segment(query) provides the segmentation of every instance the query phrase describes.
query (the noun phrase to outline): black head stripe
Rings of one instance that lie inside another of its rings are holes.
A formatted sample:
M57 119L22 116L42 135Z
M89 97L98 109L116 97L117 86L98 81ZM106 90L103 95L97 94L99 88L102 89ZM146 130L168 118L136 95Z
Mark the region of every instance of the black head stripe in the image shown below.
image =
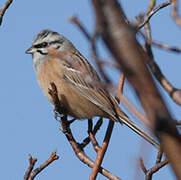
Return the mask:
M59 35L58 34L57 32L54 32L50 30L44 30L40 32L36 37L34 41L37 41L38 39L42 39L46 38L49 34L55 35Z
M37 52L38 52L42 55L48 55L48 53L45 53L40 50L37 50Z
M48 43L51 44L61 44L65 41L63 39L59 39L51 42Z

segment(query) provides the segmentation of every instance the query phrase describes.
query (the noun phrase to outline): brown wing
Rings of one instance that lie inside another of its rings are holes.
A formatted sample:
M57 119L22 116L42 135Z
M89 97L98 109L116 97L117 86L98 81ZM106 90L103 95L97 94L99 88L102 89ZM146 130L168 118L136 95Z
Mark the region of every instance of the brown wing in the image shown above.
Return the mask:
M70 53L69 56L69 61L68 58L65 58L67 62L66 63L66 69L64 73L64 77L63 77L70 85L72 87L79 93L91 102L99 107L110 115L113 116L116 114L114 110L114 107L111 96L108 91L102 88L100 79L98 75L91 65L88 62L80 53L76 51L74 54L71 54L71 60L70 57ZM74 62L72 63L70 65L70 62ZM87 61L85 64L85 60Z

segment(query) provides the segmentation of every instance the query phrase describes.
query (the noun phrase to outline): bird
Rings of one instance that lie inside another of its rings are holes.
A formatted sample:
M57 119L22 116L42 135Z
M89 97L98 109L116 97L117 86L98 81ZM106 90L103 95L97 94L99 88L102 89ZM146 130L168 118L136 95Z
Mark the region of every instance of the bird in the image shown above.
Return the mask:
M121 109L119 105L115 99L109 91L101 85L102 83L96 71L88 61L76 48L67 38L54 31L46 29L39 32L35 37L33 41L32 46L25 52L28 54L32 54L33 64L39 85L45 95L53 105L52 97L49 93L49 89L51 88L51 83L54 83L57 89L58 93L58 97L63 107L68 115L76 119L90 119L97 116L110 119L116 122L124 123L126 125L142 137L147 141L157 148L161 147L154 139L134 123L128 117Z

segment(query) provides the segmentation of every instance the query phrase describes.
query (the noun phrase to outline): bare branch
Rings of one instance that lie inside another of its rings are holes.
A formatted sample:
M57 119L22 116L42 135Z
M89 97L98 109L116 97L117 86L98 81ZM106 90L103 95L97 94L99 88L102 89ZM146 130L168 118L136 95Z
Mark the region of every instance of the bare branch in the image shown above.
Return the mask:
M96 31L95 33L91 39L92 54L92 56L95 61L99 71L101 75L105 81L105 82L109 83L111 82L109 78L106 74L104 70L103 71L103 67L100 59L99 58L96 47L96 39L98 38L99 34L98 35Z
M162 43L155 41L151 41L151 44L159 48L161 48L165 50L172 51L176 53L181 53L181 48L177 47L173 47L168 45L164 43Z
M96 149L98 150L97 153L96 162L95 160L94 167L92 168L92 172L90 176L89 180L95 180L99 171L101 165L109 143L112 133L114 125L114 121L110 120L109 119L109 124L107 130L106 129L106 133L101 149Z
M119 80L118 84L118 88L117 88L120 93L123 94L123 88L125 80L125 77L123 73L121 71ZM119 95L117 91L115 94L115 99L116 99L119 104L121 100Z
M160 84L166 91L175 102L179 105L181 105L181 90L174 87L172 85L166 78L163 74L161 70L154 59L150 45L149 47L147 42L146 44L146 48L147 54L148 54L150 58L148 60L147 58L147 63L149 66L149 67L153 74Z
M101 150L101 148L98 143L93 133L92 128L92 119L90 120L88 120L88 126L89 124L88 129L89 137L91 141L95 151L97 152Z
M102 124L103 120L101 117L97 122L95 126L94 127L94 128L91 133L95 136L95 135L100 128ZM90 141L90 137L88 137L84 139L80 145L81 148L85 148L89 143ZM88 134L90 130L89 129L88 127Z
M177 0L171 0L171 1L173 4L172 14L171 12L172 16L175 20L179 27L180 26L181 28L181 19L178 13L178 5Z
M156 3L156 0L150 0L150 2L147 13L149 13L151 10L152 12L152 10L154 7Z
M164 151L169 159L172 166L175 172L177 177L181 179L181 166L177 166L181 160L181 137L179 134L174 122L171 117L165 104L152 78L150 73L147 68L144 62L145 59L149 58L140 45L136 39L135 31L126 23L124 13L119 3L115 0L107 0L105 1L97 0L97 6L95 9L96 14L96 18L102 19L102 33L101 35L105 43L116 60L120 65L125 75L134 88L149 119L152 127L151 131L152 130L159 139Z
M8 0L5 4L0 11L0 26L2 24L2 20L4 15L6 11L9 7L13 1L14 0Z
M35 164L37 160L36 158L32 158L30 155L29 159L29 167L26 172L24 178L24 180L32 180L44 169L54 161L60 158L59 157L59 156L56 155L56 151L54 151L51 155L48 160L47 160L37 168L34 171L33 169Z
M146 174L148 170L147 170L145 166L142 158L139 158L139 163L141 168L145 174Z
M146 175L146 180L151 180L153 174L158 171L163 167L168 164L168 159L163 160L162 162L155 164L156 165L149 170L148 171Z
M108 146L109 144L109 143L112 133L114 125L114 122L110 120L109 123L106 133L102 146L102 148L97 149L97 157L96 159L94 168L92 170L91 177L90 175L90 180L95 180L98 173L98 169L100 168L102 162ZM120 76L118 84L118 89L121 93L123 92L124 80L125 79L123 73L120 73ZM115 95L118 102L120 102L120 100L119 96Z
M162 148L160 148L157 155L156 164L161 162L162 157L163 153L163 152Z
M161 149L158 151L157 158L156 162L154 166L148 170L147 170L145 166L142 158L139 159L139 163L141 168L145 174L146 175L145 179L147 180L151 180L154 173L155 173L167 164L168 164L168 159L166 159L161 162L161 158L162 158L163 151Z
M74 17L69 18L69 20L77 26L82 32L89 41L91 38L88 32L82 24L82 22L81 24L78 18L74 16Z
M32 158L32 157L30 154L28 160L29 158L29 166L24 176L24 180L28 180L29 177L34 167L34 166L37 161L37 159L36 158Z
M146 23L148 23L152 16L158 12L160 10L166 7L172 3L170 2L166 2L153 9L153 4L150 4L150 6L146 15L139 15L137 19L138 22L136 23L139 24L137 27L138 30L142 28Z
M99 59L96 48L96 44L95 42L97 39L99 35L99 32L97 31L95 31L94 35L91 37L85 28L77 17L72 17L71 16L70 21L73 23L78 27L85 36L91 43L92 52L92 56L95 61L99 71L101 75L106 82L110 82L110 80L106 74L105 73L103 69L102 64L103 62Z
M149 24L147 24L146 26L145 24L146 38L144 35L144 37L146 41L145 49L147 54L150 57L146 59L145 60L153 74L160 84L167 92L174 101L179 105L181 105L181 90L174 87L172 85L166 78L163 74L161 70L154 59L154 56L152 52L151 45L153 42L151 36L151 30Z
M164 50L176 52L174 53L180 53L181 52L181 48L180 47L176 47L168 45L164 43L161 43L157 41L150 39L149 44L155 46ZM141 32L138 33L146 40L148 40L146 36Z
M60 101L59 101L57 89L54 83L51 83L51 85L52 89L48 90L51 92L49 92L52 97L52 99L54 103L55 108L59 114L62 114L61 119L61 126L63 126L63 132L65 135L76 155L79 159L81 161L86 164L90 167L93 168L94 166L94 161L91 160L86 154L83 150L79 143L76 142L75 138L74 138L70 128L70 124L68 123L67 122L67 115L62 113L62 109L61 108L62 106ZM111 173L107 170L101 167L99 169L99 173L100 173L108 178L112 180L119 180L121 179L117 177ZM65 114L65 111L64 112Z

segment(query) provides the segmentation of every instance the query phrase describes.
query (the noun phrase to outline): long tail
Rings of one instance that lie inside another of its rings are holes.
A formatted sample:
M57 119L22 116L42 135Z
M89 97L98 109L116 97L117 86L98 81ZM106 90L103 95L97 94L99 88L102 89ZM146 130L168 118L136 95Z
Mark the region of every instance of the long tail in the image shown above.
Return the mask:
M127 117L123 118L124 117L119 116L120 123L123 123L130 128L135 132L142 137L147 141L158 149L160 148L160 145L149 135L140 128L133 122L128 118Z

